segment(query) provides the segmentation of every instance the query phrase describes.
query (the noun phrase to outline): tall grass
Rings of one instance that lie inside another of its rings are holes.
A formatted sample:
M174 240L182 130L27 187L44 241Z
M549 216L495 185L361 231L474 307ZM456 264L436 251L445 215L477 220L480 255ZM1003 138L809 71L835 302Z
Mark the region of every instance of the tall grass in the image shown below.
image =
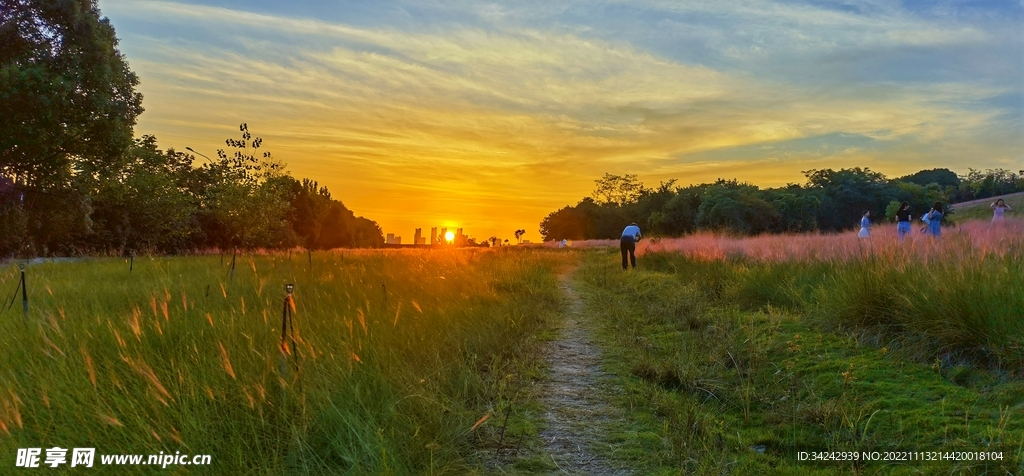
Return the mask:
M695 259L679 253L649 253L639 264L639 271L621 271L616 251L590 253L576 276L588 300L598 339L607 351L606 368L617 376L621 388L611 397L630 414L608 437L612 453L647 474L1018 474L1024 467L1022 422L1016 412L1024 390L1019 378L978 369L951 358L940 338L962 349L978 341L991 345L1004 337L993 334L974 335L983 324L954 331L931 321L915 320L914 310L892 313L891 273L904 272L883 260L867 258L828 262L786 262L754 261L739 256L714 260ZM1003 459L983 462L800 462L798 451L952 451L998 451ZM950 307L946 320L974 300L996 298L994 294L966 287L996 276L1018 289L1020 285L1007 280L1021 269L1000 270L1010 259L988 254L987 261L957 280L966 292L958 309L951 299L934 305ZM951 278L956 266L947 270L924 269L921 274ZM884 338L875 345L864 345L865 328ZM902 343L920 363L895 350ZM979 316L992 311L983 305L976 311ZM858 285L867 291L844 291ZM920 290L936 284L925 280Z
M853 328L871 331L879 339L895 339L921 360L963 358L982 365L1024 373L1024 280L1024 220L1009 220L997 226L984 222L970 222L946 230L940 239L916 233L901 242L896 239L894 227L876 227L869 239L859 240L852 233L833 235L769 235L746 238L699 234L677 239L667 239L642 246L641 266L672 273L689 280L708 297L732 301L743 309L758 309L767 306L803 311L827 328ZM601 246L605 242L584 242L582 246ZM683 255L685 262L673 257Z
M12 311L0 314L1 358L5 364L0 377L0 453L12 455L21 447L95 447L99 453L129 454L183 453L212 455L213 466L191 468L216 474L347 473L461 473L483 466L480 451L494 435L493 421L473 427L484 416L511 410L508 401L525 398L514 391L531 367L530 338L557 311L558 299L553 267L572 258L568 254L435 251L315 253L311 267L304 256L273 255L240 257L233 281L217 257L136 259L132 274L124 261L113 259L30 266L28 282L32 311L28 321ZM283 283L295 283L295 351L281 345ZM0 273L0 290L16 286L16 269L11 265Z

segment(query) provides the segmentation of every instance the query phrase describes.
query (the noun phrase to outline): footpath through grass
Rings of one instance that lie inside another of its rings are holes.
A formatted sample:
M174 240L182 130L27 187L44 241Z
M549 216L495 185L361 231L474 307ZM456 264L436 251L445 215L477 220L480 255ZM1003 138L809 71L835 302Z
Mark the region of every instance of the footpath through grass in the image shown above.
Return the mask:
M111 259L37 265L27 268L31 315L26 322L17 307L0 315L0 362L0 453L11 468L18 448L93 447L101 454L211 454L212 466L156 468L121 466L117 473L205 472L213 474L460 474L482 470L497 447L536 445L537 408L528 382L541 372L533 338L556 318L560 300L555 269L574 259L570 253L515 251L431 251L315 253L310 265L305 254L239 257L233 281L220 257L137 259L130 275L126 261ZM294 350L281 348L284 283L295 283ZM0 270L0 288L6 298L18 283L15 266Z
M754 263L739 259L697 262L677 253L655 253L641 258L641 270L622 272L616 251L593 251L576 275L611 370L625 390L611 395L629 414L607 438L609 457L644 474L1021 474L1024 470L1024 385L1020 373L1020 283L1008 279L1021 268L1013 256L963 267L935 265L931 270L945 280L941 294L916 308L890 289L904 289L912 298L930 299L924 288L936 285L936 280L905 266L894 269L876 261L831 263ZM799 461L799 452L851 452L831 455L856 460L841 462ZM983 451L987 461L905 461L909 458L929 458L956 451L970 452L959 456L977 459ZM898 461L863 461L864 452L872 453ZM1018 312L1016 322L996 322ZM956 321L957 312L976 319ZM940 452L914 455L893 452Z

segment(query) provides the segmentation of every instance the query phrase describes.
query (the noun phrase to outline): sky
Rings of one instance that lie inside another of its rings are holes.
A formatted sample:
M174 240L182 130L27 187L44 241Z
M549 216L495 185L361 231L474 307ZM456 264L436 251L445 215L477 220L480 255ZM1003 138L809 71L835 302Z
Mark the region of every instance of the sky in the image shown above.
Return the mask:
M492 236L514 240L513 231L526 229L525 239L540 241L539 222L549 213L587 197L603 174L636 174L649 187L674 178L682 185L732 178L766 187L805 182L803 170L865 166L893 177L942 166L963 174L970 168L1024 169L1024 1L716 1L637 0L472 2L459 0L396 1L258 0L99 0L100 12L111 20L145 101L135 133L155 135L161 148L194 149L213 158L228 138L238 138L240 122L298 178L316 179L357 214L377 221L385 231L411 240L414 228L458 227L479 240Z

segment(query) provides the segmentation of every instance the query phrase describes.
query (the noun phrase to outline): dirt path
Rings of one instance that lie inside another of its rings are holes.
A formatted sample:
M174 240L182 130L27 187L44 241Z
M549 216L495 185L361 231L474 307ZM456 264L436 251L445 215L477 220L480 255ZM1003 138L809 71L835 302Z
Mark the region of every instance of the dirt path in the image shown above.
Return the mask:
M561 473L596 475L608 475L629 474L625 471L612 469L603 458L595 454L593 448L600 444L601 422L616 417L616 410L605 401L601 385L609 378L600 368L601 351L591 343L588 333L581 321L584 317L584 303L572 285L569 274L560 276L560 286L566 301L564 322L557 338L546 345L544 351L551 367L550 377L541 388L542 401L547 409L545 416L548 426L540 435L548 452Z

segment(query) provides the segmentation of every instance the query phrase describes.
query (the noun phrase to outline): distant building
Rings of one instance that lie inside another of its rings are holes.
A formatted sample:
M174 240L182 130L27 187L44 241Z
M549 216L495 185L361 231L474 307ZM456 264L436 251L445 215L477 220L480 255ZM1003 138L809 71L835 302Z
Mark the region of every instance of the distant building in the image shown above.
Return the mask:
M437 227L432 227L431 229L430 244L433 245L437 244Z
M523 240L522 239L521 244L529 244L531 243L530 240Z
M386 236L386 243L389 244L401 244L401 236L396 236L392 233L388 233Z
M422 229L420 228L416 228L414 234L413 244L420 244L420 243L422 236Z
M415 244L420 245L425 245L426 243L426 237L420 237L416 240Z
M441 228L439 235L440 242L443 244L447 244L447 228Z

